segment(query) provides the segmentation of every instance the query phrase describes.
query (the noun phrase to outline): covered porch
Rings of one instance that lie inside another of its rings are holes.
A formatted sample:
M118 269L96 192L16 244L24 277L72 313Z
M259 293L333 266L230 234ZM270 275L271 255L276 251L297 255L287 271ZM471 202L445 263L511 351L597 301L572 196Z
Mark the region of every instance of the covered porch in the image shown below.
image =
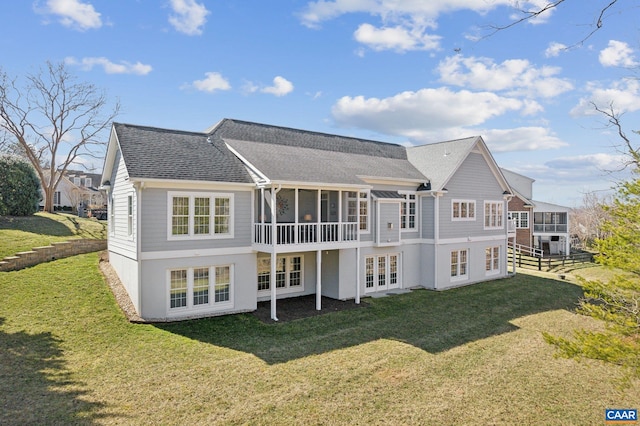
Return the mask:
M267 247L280 246L293 250L302 249L310 250L317 249L327 249L343 247L356 247L360 232L368 230L369 224L369 191L364 188L345 188L333 189L290 187L283 187L278 184L267 188L258 188L255 193L255 206L252 238L254 249L270 251Z

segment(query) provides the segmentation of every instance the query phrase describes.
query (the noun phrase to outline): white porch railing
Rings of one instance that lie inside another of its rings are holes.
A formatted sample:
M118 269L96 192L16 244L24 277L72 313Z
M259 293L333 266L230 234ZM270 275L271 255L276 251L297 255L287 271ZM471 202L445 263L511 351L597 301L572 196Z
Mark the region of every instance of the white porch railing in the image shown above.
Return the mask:
M516 219L510 219L508 220L507 221L507 229L509 234L513 234L516 233L517 226L516 221Z
M312 244L323 243L334 243L358 241L358 223L330 223L314 223L294 224L288 223L276 224L276 244L281 245ZM268 223L258 223L254 225L254 243L270 245L273 244L272 237L272 224Z

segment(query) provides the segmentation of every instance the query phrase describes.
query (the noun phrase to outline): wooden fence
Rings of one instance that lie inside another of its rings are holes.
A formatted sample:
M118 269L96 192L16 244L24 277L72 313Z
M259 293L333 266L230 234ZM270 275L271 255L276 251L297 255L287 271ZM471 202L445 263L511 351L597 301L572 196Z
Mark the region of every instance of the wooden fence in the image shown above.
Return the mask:
M516 250L515 252L511 248L510 253L511 261L516 263L517 267L533 268L542 271L543 269L547 271L566 266L593 262L593 254L588 252L576 253L568 255L538 256L532 256Z

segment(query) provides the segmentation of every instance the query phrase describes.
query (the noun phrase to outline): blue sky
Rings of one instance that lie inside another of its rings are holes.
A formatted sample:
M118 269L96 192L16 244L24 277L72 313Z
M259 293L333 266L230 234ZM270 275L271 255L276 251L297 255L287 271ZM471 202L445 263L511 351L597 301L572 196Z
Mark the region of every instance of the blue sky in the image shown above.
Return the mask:
M121 100L120 122L202 132L225 117L411 145L418 145L481 134L499 165L535 179L534 199L570 206L579 206L584 192L611 188L614 177L604 172L619 167L621 159L617 134L604 126L604 117L595 114L590 102L621 112L627 135L638 140L631 130L637 130L640 114L640 32L640 1L621 0L605 12L601 29L581 43L595 28L596 18L609 1L568 1L538 18L492 35L491 26L506 24L520 17L511 0L290 0L268 1L158 0L41 0L3 2L0 11L0 66L13 77L35 71L47 61L64 62L77 77L106 90L109 98ZM545 0L519 1L521 9L547 4Z

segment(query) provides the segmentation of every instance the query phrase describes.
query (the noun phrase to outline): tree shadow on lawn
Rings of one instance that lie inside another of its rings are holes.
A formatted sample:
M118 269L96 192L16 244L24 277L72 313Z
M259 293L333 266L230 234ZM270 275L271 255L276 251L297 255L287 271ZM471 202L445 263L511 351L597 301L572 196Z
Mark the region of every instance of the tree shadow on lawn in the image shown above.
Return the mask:
M8 216L0 217L0 229L7 229L52 236L66 237L75 235L73 231L67 226L60 222L43 216L34 215L32 216L19 217L15 216Z
M251 314L242 314L173 323L155 324L160 329L214 345L254 354L268 363L273 364L353 346L381 339L390 339L404 342L431 353L438 353L471 342L519 329L510 321L527 315L559 309L573 309L583 292L579 286L557 280L519 275L515 277L477 284L441 292L420 290L378 299L365 298L368 307L337 312L283 323L265 324ZM315 309L315 303L308 308Z
M0 424L6 425L43 424L88 425L94 424L94 420L103 416L95 413L103 404L82 400L87 391L77 390L82 385L70 379L70 373L66 370L60 343L51 333L29 334L24 332L6 333L0 330ZM0 317L0 327L5 320ZM69 387L75 390L62 389L62 387Z

